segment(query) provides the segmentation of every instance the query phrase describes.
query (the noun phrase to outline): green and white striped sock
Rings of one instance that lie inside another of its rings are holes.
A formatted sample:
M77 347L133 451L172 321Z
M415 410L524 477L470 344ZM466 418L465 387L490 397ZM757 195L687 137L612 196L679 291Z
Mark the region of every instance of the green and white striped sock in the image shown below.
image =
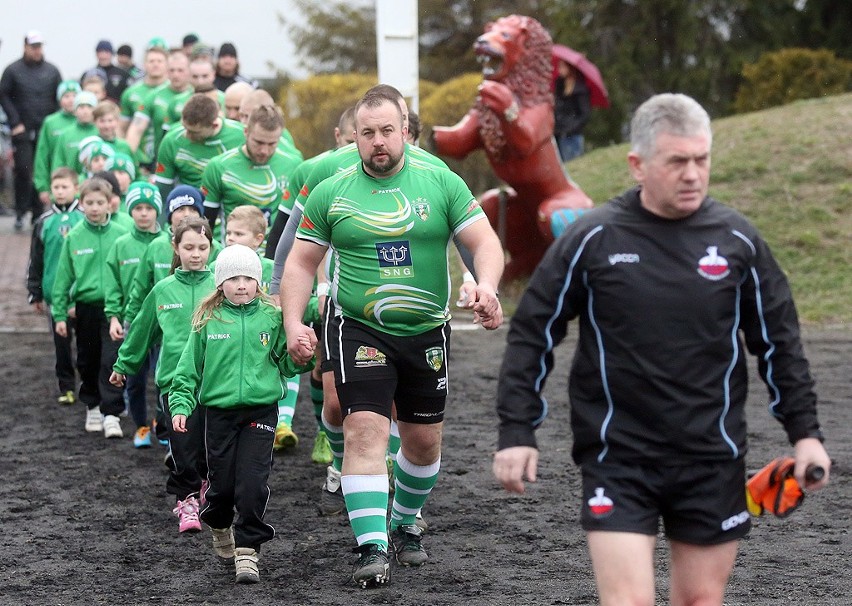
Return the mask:
M395 490L391 513L390 528L394 530L401 525L411 525L415 523L415 516L423 506L437 481L440 465L440 458L435 462L426 466L417 466L406 459L401 449L397 456L395 471Z
M388 547L387 524L386 518L388 494L388 479L386 474L379 475L344 475L341 479L341 486L344 496L351 527L355 535L358 546L369 543L377 544L387 551Z
M343 427L331 425L323 414L321 418L333 457L332 466L336 470L341 472L344 453L344 442Z
M286 383L287 392L284 398L278 402L278 424L285 423L292 428L292 422L295 411L295 407L299 392L299 376L292 378L287 378Z

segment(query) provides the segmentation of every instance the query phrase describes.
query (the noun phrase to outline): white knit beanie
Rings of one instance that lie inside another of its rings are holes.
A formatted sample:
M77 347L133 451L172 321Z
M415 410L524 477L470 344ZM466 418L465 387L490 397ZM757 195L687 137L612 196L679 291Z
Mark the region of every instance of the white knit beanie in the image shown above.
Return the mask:
M218 288L226 280L238 276L246 276L254 279L260 284L262 277L262 268L260 259L257 253L247 246L236 244L225 247L215 259L215 283Z

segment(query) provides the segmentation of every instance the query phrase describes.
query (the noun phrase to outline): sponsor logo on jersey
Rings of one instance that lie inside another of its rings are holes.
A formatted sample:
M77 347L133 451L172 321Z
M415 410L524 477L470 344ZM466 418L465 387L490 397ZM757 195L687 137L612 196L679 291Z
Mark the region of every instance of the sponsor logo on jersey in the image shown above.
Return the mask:
M469 214L475 210L479 205L480 207L479 202L476 198L472 198L468 204L467 210L467 214Z
M741 512L732 516L721 522L721 528L724 532L732 529L745 523L750 519L749 511L745 510Z
M611 265L615 265L619 263L639 263L640 259L639 255L634 253L618 253L616 254L612 254L608 256L608 260Z
M202 185L200 188L201 193L202 193L205 198L209 195L209 190L206 186Z
M711 246L706 249L707 255L701 258L698 263L698 273L704 278L715 281L721 280L729 275L730 271L727 259L718 254L718 247Z
M426 361L430 368L437 372L442 368L444 359L443 356L443 350L439 347L433 347L425 350Z
M413 277L414 275L410 253L410 243L407 241L396 241L376 243L377 258L379 263L381 278L404 278Z
M230 333L214 333L212 334L208 334L207 337L208 340L224 340L232 338Z
M358 368L363 368L377 366L386 366L387 362L386 355L375 347L362 345L357 348L355 355L355 362L354 366Z
M270 333L266 332L261 332L260 331L259 336L260 341L265 348L269 343L270 339Z
M184 308L182 303L168 303L170 304L165 304L159 305L157 309L160 310L165 310L180 309Z
M133 258L125 259L120 261L120 265L122 266L141 263L140 262L140 258L136 257L138 258Z
M425 198L419 197L413 202L412 207L414 212L421 220L426 221L430 213L430 204Z
M595 488L595 495L587 501L591 515L596 518L605 518L612 514L614 507L613 501L604 494L604 488L600 487Z
M306 183L301 188L299 192L299 196L307 197L309 194L309 189Z
M397 193L401 193L401 190L398 186L397 188L373 190L372 189L371 194L380 194Z
M79 256L83 255L94 254L94 251L95 252L93 248L87 248L83 249L80 249L74 250L74 254Z
M156 172L157 174L164 173L166 169L165 170L165 166L161 163L157 163L156 170Z
M305 215L303 215L299 228L309 229L311 230L315 229L315 226L311 220Z

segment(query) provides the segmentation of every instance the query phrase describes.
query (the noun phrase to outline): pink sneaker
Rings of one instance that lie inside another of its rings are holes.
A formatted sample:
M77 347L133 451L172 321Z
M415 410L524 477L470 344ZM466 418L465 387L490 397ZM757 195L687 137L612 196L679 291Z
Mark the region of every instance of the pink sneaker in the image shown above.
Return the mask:
M197 532L201 530L201 524L198 517L199 509L199 503L195 496L190 495L184 501L177 501L176 507L173 509L173 513L177 515L179 519L179 533L190 532Z

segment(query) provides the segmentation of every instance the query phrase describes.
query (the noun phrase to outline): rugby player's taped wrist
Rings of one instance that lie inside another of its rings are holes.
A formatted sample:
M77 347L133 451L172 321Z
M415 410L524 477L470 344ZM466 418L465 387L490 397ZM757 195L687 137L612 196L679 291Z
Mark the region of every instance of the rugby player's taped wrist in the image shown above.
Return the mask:
M327 282L321 282L317 284L316 291L317 296L327 296L329 292L330 288L330 284Z
M462 278L464 283L465 282L473 282L475 283L476 281L472 273L468 271L464 272Z

